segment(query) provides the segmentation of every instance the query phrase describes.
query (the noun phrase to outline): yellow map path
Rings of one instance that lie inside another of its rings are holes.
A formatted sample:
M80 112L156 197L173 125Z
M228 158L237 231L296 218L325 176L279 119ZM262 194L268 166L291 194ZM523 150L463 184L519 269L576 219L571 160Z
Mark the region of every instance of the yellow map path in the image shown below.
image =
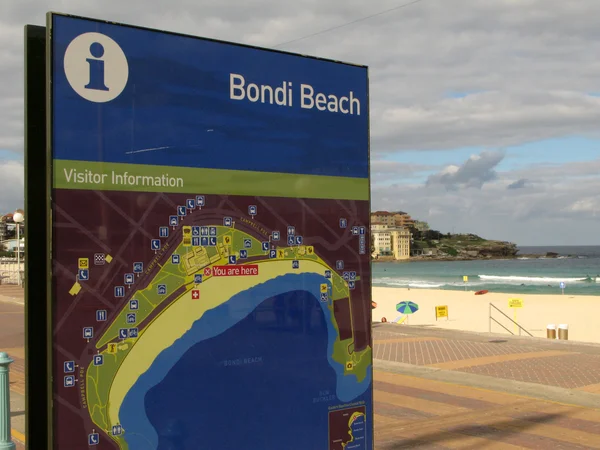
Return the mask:
M349 430L348 433L350 436L351 440L345 443L342 443L342 447L345 448L355 440L354 437L352 430L352 426L355 421L359 418L362 417L366 418L365 414L357 411L352 414L348 422L348 426Z

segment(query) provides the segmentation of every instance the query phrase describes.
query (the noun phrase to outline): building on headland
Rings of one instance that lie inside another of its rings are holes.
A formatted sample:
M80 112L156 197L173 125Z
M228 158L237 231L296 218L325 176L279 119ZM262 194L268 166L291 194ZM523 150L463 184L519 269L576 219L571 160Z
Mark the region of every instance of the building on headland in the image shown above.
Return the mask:
M411 233L407 228L399 226L378 222L372 222L371 225L373 255L375 258L384 257L391 257L396 260L402 260L409 259L410 255L410 249Z
M415 225L415 220L411 218L411 216L405 212L401 211L394 212L382 211L376 211L371 214L371 223L379 223L384 224L390 226L403 227L407 228Z

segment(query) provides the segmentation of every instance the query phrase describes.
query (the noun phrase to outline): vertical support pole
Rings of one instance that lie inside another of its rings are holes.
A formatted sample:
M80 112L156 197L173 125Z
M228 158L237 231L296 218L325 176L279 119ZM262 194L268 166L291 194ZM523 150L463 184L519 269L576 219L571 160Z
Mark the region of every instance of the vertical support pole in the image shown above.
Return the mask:
M18 281L18 285L21 286L21 265L20 267L21 262L20 253L21 255L20 248L20 224L16 222L16 227L17 249L17 269Z
M491 333L492 327L492 305L493 304L489 303L489 333Z
M15 450L16 446L12 441L11 434L10 398L9 373L9 365L14 361L4 352L0 352L0 450Z

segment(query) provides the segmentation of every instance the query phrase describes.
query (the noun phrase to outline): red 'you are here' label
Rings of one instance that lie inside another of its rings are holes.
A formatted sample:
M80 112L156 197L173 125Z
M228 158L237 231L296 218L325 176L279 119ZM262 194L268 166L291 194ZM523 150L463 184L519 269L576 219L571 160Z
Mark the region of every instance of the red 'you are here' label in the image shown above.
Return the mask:
M259 274L259 270L258 265L241 265L237 266L213 266L212 271L212 275L217 277L222 276L251 276Z

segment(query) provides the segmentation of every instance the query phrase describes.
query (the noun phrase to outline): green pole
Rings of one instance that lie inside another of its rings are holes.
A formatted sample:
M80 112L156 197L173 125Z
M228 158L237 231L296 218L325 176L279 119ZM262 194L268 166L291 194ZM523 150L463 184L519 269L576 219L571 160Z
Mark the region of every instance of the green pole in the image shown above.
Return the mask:
M11 438L10 397L9 374L9 365L14 361L4 352L0 352L0 450L15 450L16 447Z

